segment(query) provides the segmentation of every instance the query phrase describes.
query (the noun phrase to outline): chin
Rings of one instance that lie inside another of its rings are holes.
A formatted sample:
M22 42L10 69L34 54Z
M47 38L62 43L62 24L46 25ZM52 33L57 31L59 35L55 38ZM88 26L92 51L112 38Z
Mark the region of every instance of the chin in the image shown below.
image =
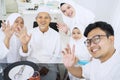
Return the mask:
M71 16L68 17L73 18L72 14Z
M92 56L96 59L100 59L100 56Z

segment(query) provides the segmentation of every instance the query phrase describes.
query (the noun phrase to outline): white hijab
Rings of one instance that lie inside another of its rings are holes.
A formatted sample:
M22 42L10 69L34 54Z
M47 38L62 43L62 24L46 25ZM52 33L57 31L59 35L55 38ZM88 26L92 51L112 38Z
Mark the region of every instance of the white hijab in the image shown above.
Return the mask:
M18 13L12 13L11 16L10 14L6 20L6 23L9 21L11 27L13 25L15 21L18 17L23 17Z
M61 3L66 3L71 5L72 7L73 5L74 10L75 8L76 13L74 17L72 18L65 16L62 12L63 20L67 25L68 25L71 30L76 26L77 28L78 26L83 34L84 30L88 24L94 21L94 19L95 15L89 10L88 10L85 8L81 6L72 0L62 0Z

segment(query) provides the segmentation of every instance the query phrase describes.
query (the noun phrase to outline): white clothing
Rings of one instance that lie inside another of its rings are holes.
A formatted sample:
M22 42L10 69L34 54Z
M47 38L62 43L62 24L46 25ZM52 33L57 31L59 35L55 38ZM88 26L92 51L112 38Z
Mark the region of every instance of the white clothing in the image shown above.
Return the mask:
M32 36L28 46L29 46L28 53L27 53L23 53L20 55L23 55L24 54L25 57L25 54L26 54L27 57L28 55L28 60L30 60L36 63L56 63L61 61L61 50L60 41L60 37L58 33L54 30L51 28L49 28L47 32L43 33L39 30L39 27L35 27L37 28L34 28L32 32L31 31Z
M22 60L21 59L21 56L19 55L19 51L21 44L19 38L18 40L18 36L17 38L13 33L13 35L10 40L9 49L5 46L4 41L5 35L1 29L0 32L0 36L3 36L1 37L0 38L0 55L3 55L1 56L0 56L0 60L1 58L0 63L12 63L18 61ZM19 17L20 17L22 16L18 13L14 13L12 14L7 18L6 22L7 24L8 20L11 27L13 25L15 20Z
M88 52L87 48L84 43L85 39L85 37L83 37L80 39L76 41L77 40L74 40L71 36L70 41L69 43L72 50L73 45L75 45L75 53L76 57L80 60L83 60L90 61L91 57L90 53ZM80 80L80 79L74 76L70 73L69 72L69 76L70 80ZM79 64L78 63L78 65L79 65ZM81 64L81 66L82 66L82 65Z
M19 53L19 51L21 44L18 38L14 35L12 36L10 41L10 45L9 49L5 46L4 41L5 36L3 32L1 31L0 30L0 35L3 37L0 37L0 44L1 42L0 47L0 56L1 54L0 59L0 63L13 63L14 62L22 60L21 59Z
M83 34L84 30L88 24L94 21L95 16L91 11L86 9L86 8L83 7L71 0L62 0L61 3L66 3L71 5L72 7L73 5L74 10L75 8L76 13L74 17L72 18L70 18L66 16L62 13L64 23L66 23L70 29L71 30L76 26L77 28L78 26L80 30Z
M6 23L9 21L10 26L12 26L17 18L19 17L23 17L18 13L13 13L9 16L8 17L6 20Z
M102 63L101 64L100 60L96 59L94 59L89 63L82 67L83 77L87 78L85 79L94 80L120 80L120 53L117 51L116 51L111 58L106 61Z
M78 27L83 35L84 30L88 24L94 21L95 15L90 11L84 8L78 4L76 3L72 0L60 0L60 3L65 3L69 4L74 8L76 13L74 17L72 18L69 17L64 15L62 12L61 10L61 12L63 20L64 23L67 24L68 28L69 26L70 32L71 33L74 27ZM62 47L63 50L66 46L66 44L68 44L70 36L68 35L61 35Z
M0 53L0 60L6 57L7 54L9 50L7 49L3 42L2 37L0 37L0 50L1 48ZM0 36L3 36L2 31L0 28L0 33L1 35Z
M72 48L74 44L75 46L75 53L76 57L80 60L88 60L89 61L91 57L90 53L88 52L87 48L84 43L85 39L83 36L81 39L77 40L77 41L72 38L71 38L69 43L71 48Z

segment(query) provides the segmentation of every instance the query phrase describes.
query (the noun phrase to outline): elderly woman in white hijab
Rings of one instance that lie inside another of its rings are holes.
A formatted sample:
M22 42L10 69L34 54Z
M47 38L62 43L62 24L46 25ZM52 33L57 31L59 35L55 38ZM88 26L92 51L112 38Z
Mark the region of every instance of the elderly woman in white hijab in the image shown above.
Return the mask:
M25 27L24 26L24 21L22 17L19 13L12 13L6 20L6 24L4 21L2 24L2 28L0 30L0 35L3 37L0 37L0 44L1 42L0 47L0 55L2 55L2 57L0 57L1 60L0 61L2 63L11 63L19 61L21 61L21 57L19 53L19 51L22 45L23 48L25 44L28 44L26 43L30 40L31 36L27 35L27 31Z

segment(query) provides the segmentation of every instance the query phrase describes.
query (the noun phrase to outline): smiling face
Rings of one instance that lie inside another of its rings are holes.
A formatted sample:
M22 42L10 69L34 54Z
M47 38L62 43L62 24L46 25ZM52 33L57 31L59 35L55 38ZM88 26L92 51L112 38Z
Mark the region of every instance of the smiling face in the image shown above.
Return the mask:
M39 26L40 30L40 31L45 32L47 31L50 23L51 19L50 15L46 12L40 12L36 18L36 20Z
M74 28L72 31L72 38L76 40L77 40L81 39L82 35L79 29L78 28Z
M96 44L93 42L91 42L90 46L87 47L89 51L93 57L102 60L100 61L104 61L107 60L110 56L111 58L111 56L114 52L115 48L114 50L114 36L107 36L109 37L105 36L101 36L99 39L101 40ZM100 28L96 28L92 30L88 33L87 39L89 40L93 38L97 35L106 35L106 33L102 30Z
M75 16L75 9L69 4L65 4L67 3L63 4L60 8L64 15L71 18Z

